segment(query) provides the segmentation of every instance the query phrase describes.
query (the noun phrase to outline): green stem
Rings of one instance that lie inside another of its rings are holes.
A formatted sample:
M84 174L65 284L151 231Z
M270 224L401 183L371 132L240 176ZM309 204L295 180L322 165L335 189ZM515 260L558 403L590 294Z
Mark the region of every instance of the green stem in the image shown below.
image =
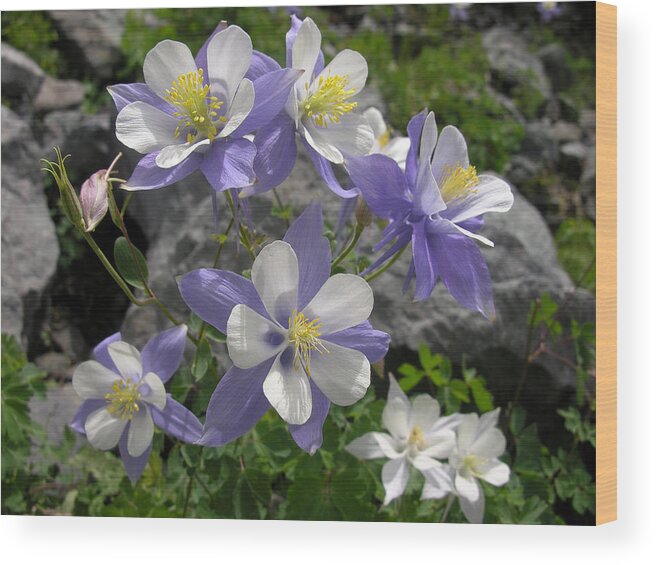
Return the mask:
M357 223L354 230L352 238L332 263L332 270L343 261L355 247L361 236L364 230L363 224Z
M124 202L120 212L121 217L124 218L127 208L131 200L134 195L134 192L129 192Z
M182 514L182 518L185 518L187 514L189 506L190 499L193 483L194 477L192 476L193 477L189 477L185 498L184 506Z
M365 281L369 282L377 278L387 270L401 257L405 250L407 246L406 245L393 255L389 261L378 269L366 276L365 277Z
M273 191L274 198L278 206L281 210L284 210L284 205L280 196L276 188L273 188L272 193ZM285 222L288 228L289 226L290 228L290 222L289 218L285 217Z
M452 493L449 497L448 501L443 514L440 521L443 523L445 522L451 508L455 499L455 497Z

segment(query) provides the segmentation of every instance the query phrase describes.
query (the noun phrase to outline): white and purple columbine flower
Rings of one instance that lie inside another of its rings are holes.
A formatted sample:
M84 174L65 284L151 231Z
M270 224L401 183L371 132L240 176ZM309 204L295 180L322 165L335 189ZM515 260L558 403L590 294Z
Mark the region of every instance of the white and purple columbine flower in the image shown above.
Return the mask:
M70 424L73 430L85 435L93 447L103 450L112 449L118 445L120 454L128 475L133 482L137 481L146 466L151 449L154 426L185 442L194 443L201 437L202 425L192 413L166 393L164 385L177 370L182 360L187 330L184 324L165 331L151 338L141 352L121 339L120 333L113 334L94 348L95 360L85 361L78 366L73 375L73 388L84 401Z
M199 168L215 191L248 186L254 181L253 162L256 152L255 144L243 137L269 122L286 103L291 89L300 72L278 68L266 73L260 64L261 54L254 52L250 37L240 27L223 25L219 26L194 58L186 44L170 40L160 41L146 56L144 63L145 83L119 84L108 88L117 108L116 135L122 143L144 155L123 188L130 190L149 190L171 185Z
M369 154L381 154L391 158L396 162L402 170L405 170L405 164L408 152L410 148L410 141L408 137L392 137L390 129L385 120L381 111L374 107L369 107L363 113L374 133L374 143L370 150Z
M347 171L373 213L390 221L375 251L393 243L367 270L375 269L408 244L412 244L413 257L404 286L404 291L414 275L416 279L415 300L428 299L440 277L448 290L463 306L480 312L489 318L495 317L491 280L486 264L474 240L493 246L492 242L475 232L482 226L482 215L487 212L505 212L512 206L513 196L509 186L503 179L490 175L479 175L469 161L466 142L459 130L452 126L445 127L439 136L434 115L425 110L409 121L408 132L411 143L404 172L394 160L382 155L372 155L363 157L349 156L346 165Z
M562 12L562 6L559 5L558 2L553 1L539 2L536 8L541 17L544 22L549 22L553 19L559 16Z
M194 313L227 335L228 352L234 365L221 379L209 402L203 436L200 443L213 446L225 444L248 432L272 405L288 425L293 438L302 449L314 454L322 442L322 429L331 402L340 405L350 405L362 398L370 383L370 364L379 360L386 354L389 342L388 334L373 329L368 321L373 305L373 294L368 284L358 276L346 274L330 276L331 256L329 242L323 235L323 220L320 206L312 203L289 228L283 240L274 242L263 248L252 266L252 281L231 272L211 269L196 270L184 276L179 285L182 296Z
M461 415L457 414L446 417L440 417L440 408L438 402L426 393L418 396L411 402L391 375L387 402L383 411L383 424L390 433L370 432L350 442L346 447L346 451L361 459L389 458L388 462L383 466L382 479L385 490L385 506L403 493L409 480L411 467L417 468L431 485L440 486L445 492L450 490L451 480L447 471L447 467L438 460L448 458L453 449L455 442L454 428L458 425Z
M450 19L455 21L464 22L469 20L469 10L471 7L471 3L454 3L449 6L449 15Z
M462 510L469 523L482 523L485 505L484 493L479 481L484 481L495 486L502 486L508 482L510 474L509 466L498 459L505 451L506 441L502 433L497 427L499 412L498 408L479 417L476 413L463 415L456 430L456 442L455 447L449 457L449 468L453 494L457 496ZM425 484L422 499L441 498L446 494L443 485L431 478Z
M255 161L256 183L242 192L243 196L261 193L281 184L290 174L295 163L297 154L296 142L297 134L312 160L315 167L331 190L343 198L355 198L358 193L351 188L343 188L336 179L330 163L343 164L345 154L366 155L370 150L374 142L373 132L365 117L356 111L357 102L352 99L364 88L368 72L367 62L361 54L349 49L339 52L328 65L324 66L324 58L321 48L321 32L311 18L300 19L292 14L290 31L286 34L287 66L302 72L291 92L284 111L256 133L254 141L258 150ZM280 67L270 58L267 63L270 71Z

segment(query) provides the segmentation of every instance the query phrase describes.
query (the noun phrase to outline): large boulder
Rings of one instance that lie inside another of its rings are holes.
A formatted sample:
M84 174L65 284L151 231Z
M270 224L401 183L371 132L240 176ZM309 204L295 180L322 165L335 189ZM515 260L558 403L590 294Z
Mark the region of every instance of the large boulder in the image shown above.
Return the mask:
M11 101L16 106L27 104L36 96L42 83L46 77L44 71L26 54L7 43L1 42L1 83L3 100Z
M31 332L35 314L40 310L43 293L56 270L59 248L54 225L50 215L44 190L44 181L39 162L41 154L27 123L3 104L2 112L2 331L23 338Z

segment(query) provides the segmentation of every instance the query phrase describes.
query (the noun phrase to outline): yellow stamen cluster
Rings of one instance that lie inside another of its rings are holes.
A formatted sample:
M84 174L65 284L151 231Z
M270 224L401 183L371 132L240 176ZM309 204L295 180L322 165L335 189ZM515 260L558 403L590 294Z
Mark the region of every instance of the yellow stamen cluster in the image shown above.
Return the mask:
M321 353L327 353L328 351L325 347L320 339L320 331L321 325L318 318L310 320L301 312L294 310L289 318L288 340L294 347L294 367L298 369L299 363L303 368L309 377L310 375L310 360L312 351L317 350Z
M119 417L124 420L131 420L135 412L139 412L139 402L141 399L141 394L138 390L138 384L134 383L130 380L117 379L112 386L112 392L105 395L105 399L109 402L108 411L113 415Z
M480 476L476 469L479 467L482 462L481 458L472 454L468 454L470 455L465 456L462 463L463 468L471 475L476 477Z
M315 124L322 127L327 127L330 123L334 124L339 123L341 116L350 112L357 107L357 102L347 102L348 99L355 94L355 89L345 90L348 80L348 76L338 75L324 77L319 77L319 81L318 86L314 92L307 97L303 105L304 113L309 117L314 120ZM306 83L306 91L309 91L309 84Z
M414 426L412 429L408 438L408 444L419 449L424 449L426 445L424 436L422 431L419 426Z
M479 183L479 179L477 175L475 167L471 165L464 169L459 163L456 167L446 169L443 171L442 180L440 188L441 194L445 202L448 202L467 195L471 193L476 193L476 187Z
M384 148L389 142L391 138L391 132L389 128L379 136L377 140L380 147L380 148Z
M214 96L210 96L210 87L204 83L203 69L179 75L170 89L167 89L165 99L178 109L173 115L179 120L175 132L175 137L179 137L182 131L187 130L186 142L190 143L194 141L198 134L213 140L217 134L217 129L214 121L218 115L218 111L223 104Z

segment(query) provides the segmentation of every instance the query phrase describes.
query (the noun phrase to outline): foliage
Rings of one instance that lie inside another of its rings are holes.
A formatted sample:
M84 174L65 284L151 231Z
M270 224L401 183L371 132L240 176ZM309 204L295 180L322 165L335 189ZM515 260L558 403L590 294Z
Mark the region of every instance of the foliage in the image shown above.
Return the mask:
M56 75L60 64L60 55L55 46L58 39L58 34L48 16L43 12L2 11L2 39L28 55L48 74Z
M560 225L555 235L559 260L574 282L580 282L581 286L593 292L595 291L596 270L595 266L596 250L596 231L594 223L590 220L585 218L568 218Z

